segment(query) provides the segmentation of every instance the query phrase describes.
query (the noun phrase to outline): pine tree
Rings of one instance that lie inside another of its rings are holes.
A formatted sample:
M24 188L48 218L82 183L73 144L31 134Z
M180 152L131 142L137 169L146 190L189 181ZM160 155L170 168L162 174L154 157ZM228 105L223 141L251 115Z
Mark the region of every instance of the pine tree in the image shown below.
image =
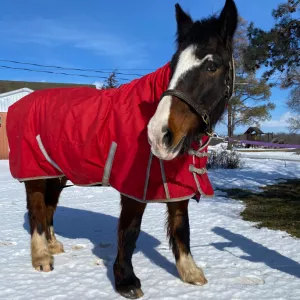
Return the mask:
M275 24L268 32L255 27L253 23L251 23L248 29L248 34L250 43L245 56L245 65L249 70L261 66L265 67L266 69L263 75L267 80L272 81L272 84L279 84L284 88L290 87L294 85L295 81L299 81L300 53L300 20L299 16L300 4L300 0L287 0L286 3L279 4L277 8L273 10L272 15L275 21Z
M118 81L116 77L116 71L113 71L107 78L104 83L102 87L102 89L104 89L117 88L119 85Z
M244 56L245 50L248 46L249 42L247 36L247 22L241 18L239 20L239 25L234 40L234 52L233 54L235 63L236 79L235 91L229 103L227 116L228 134L229 138L233 136L237 126L242 125L254 125L259 126L260 121L265 121L271 117L270 113L275 107L275 105L269 101L270 95L271 95L270 88L265 79L257 79L254 71L246 69L244 66Z
M251 69L262 66L266 69L263 75L272 85L278 85L284 89L291 88L290 94L287 104L291 113L295 115L289 119L290 126L289 127L292 132L300 131L300 99L300 34L300 0L286 0L286 2L279 5L272 13L275 21L275 25L268 32L255 27L252 22L248 29L250 43L245 53L245 67Z

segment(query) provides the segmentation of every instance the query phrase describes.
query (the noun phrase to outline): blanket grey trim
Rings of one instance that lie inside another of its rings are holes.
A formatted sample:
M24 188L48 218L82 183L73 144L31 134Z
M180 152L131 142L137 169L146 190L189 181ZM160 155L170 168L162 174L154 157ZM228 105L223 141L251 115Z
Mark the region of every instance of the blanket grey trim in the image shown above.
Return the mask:
M63 175L53 176L43 176L37 177L21 178L15 178L20 182L22 182L35 180L46 179L61 178L65 177L64 173Z
M109 179L111 171L114 158L115 153L116 151L117 145L118 144L113 141L110 147L110 148L107 160L105 166L102 179L102 186L109 186Z
M42 153L48 162L54 167L62 173L63 173L59 166L51 159L46 151L46 150L42 142L40 135L38 134L36 137L37 142L40 149Z
M74 186L85 187L90 187L95 186L101 184L101 187L103 187L103 183L101 182L92 182L94 183L86 184L74 184ZM110 187L110 185L107 186Z
M121 194L134 200L143 203L162 203L173 202L177 202L185 200L188 200L192 198L195 194L196 193L189 195L191 196L187 196L176 198L165 199L149 200L144 199L142 200L129 195L128 194L120 193Z

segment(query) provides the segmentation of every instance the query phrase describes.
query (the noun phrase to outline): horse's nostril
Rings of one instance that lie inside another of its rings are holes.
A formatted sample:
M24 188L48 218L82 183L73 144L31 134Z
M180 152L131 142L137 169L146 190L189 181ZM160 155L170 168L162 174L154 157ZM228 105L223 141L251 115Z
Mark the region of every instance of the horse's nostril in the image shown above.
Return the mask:
M168 147L170 147L172 145L173 139L173 134L172 132L168 127L165 132L165 134L163 138L163 143Z

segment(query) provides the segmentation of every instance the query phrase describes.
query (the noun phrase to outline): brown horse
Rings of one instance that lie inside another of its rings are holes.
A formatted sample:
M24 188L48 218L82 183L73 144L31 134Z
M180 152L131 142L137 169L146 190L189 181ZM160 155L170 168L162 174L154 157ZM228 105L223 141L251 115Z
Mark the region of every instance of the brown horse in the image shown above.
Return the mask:
M237 24L237 10L233 0L227 0L220 16L194 22L189 15L184 12L177 3L176 8L177 32L177 49L171 60L171 77L167 91L162 96L155 113L148 124L148 138L153 155L163 160L172 160L188 151L192 142L197 141L202 136L209 133L212 128L218 121L224 112L227 103L232 93L234 79L232 68L232 42ZM66 177L59 178L37 179L25 181L31 236L31 247L32 265L37 270L47 272L52 270L54 261L53 255L64 251L63 245L57 240L54 233L53 218L58 202L60 194L67 181ZM132 257L139 234L142 219L146 204L132 199L125 195L121 195L121 211L118 230L118 251L114 266L115 285L118 292L126 298L140 298L143 294L140 281L135 275L132 264ZM207 281L202 271L193 260L190 249L190 240L188 206L189 200L174 202L167 202L167 208L168 216L167 223L169 242L175 257L178 273L184 282L197 285L204 285Z

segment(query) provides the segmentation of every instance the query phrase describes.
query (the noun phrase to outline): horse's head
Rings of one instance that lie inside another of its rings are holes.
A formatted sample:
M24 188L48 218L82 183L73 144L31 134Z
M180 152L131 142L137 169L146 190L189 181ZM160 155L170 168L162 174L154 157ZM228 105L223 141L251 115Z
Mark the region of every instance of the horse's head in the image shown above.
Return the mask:
M177 50L171 61L171 78L168 89L163 95L155 113L148 125L148 137L152 153L161 159L170 160L187 150L193 140L198 139L214 126L223 114L233 90L234 76L232 53L232 40L237 26L238 18L237 10L233 0L226 0L226 3L219 17L214 17L194 22L189 15L184 12L178 4L176 4L177 36Z

